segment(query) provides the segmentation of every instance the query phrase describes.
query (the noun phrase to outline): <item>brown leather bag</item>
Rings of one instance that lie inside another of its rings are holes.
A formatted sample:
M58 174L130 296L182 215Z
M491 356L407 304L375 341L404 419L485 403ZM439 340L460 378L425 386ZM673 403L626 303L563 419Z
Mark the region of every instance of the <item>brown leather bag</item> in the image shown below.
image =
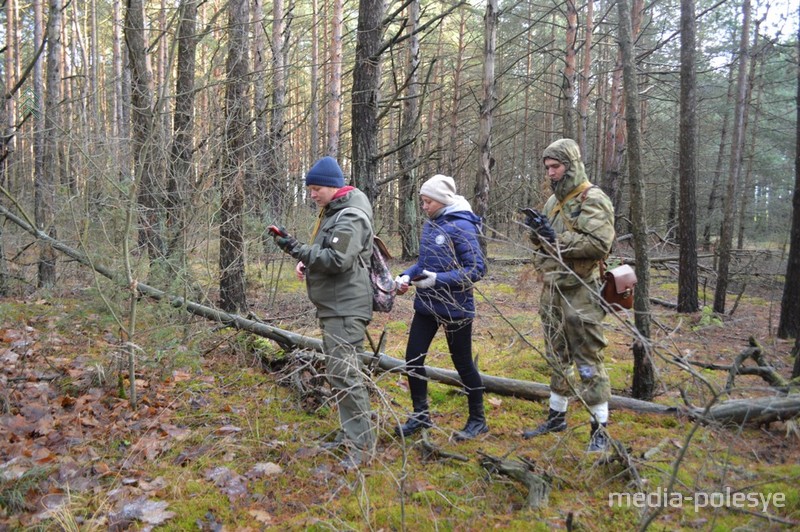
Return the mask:
M628 309L633 308L634 290L637 280L634 269L630 265L624 264L610 270L605 271L602 275L604 283L601 289L602 298L608 303L611 308L615 310L619 308Z

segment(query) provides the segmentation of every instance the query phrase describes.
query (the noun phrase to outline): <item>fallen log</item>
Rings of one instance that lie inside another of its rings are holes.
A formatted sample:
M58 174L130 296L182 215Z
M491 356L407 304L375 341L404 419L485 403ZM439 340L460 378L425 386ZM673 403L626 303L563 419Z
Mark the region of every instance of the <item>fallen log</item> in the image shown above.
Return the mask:
M800 395L796 394L781 397L775 396L730 400L720 403L711 407L708 413L703 414L702 409L694 409L692 416L705 421L729 425L739 425L750 424L763 425L778 421L785 421L797 417L800 413Z
M613 409L624 409L645 413L684 415L710 422L729 423L742 423L747 422L766 423L772 421L790 419L800 414L800 395L794 395L730 401L713 406L704 414L703 408L689 408L663 405L621 396L612 395L608 406ZM194 302L139 282L135 285L139 293L156 300L166 302L174 308L181 308L193 314L239 330L243 330L272 340L286 350L301 348L318 352L322 351L322 340L297 334L260 322ZM0 214L35 237L112 281L124 290L130 288L125 279L103 266L94 262L83 253L51 237L12 213L4 206L0 204ZM548 385L493 376L483 374L482 378L486 392L531 400L549 399L550 390ZM372 363L383 371L404 373L405 362L382 353L375 354L363 352L360 359L366 364ZM426 366L427 377L431 380L455 386L462 387L457 371Z

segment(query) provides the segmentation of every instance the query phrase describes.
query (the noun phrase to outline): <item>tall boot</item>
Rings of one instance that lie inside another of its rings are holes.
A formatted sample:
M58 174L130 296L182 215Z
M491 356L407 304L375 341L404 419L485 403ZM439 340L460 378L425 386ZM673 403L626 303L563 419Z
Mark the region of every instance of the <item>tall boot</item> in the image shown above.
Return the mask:
M610 445L610 438L606 428L608 423L599 423L592 421L591 426L591 433L589 445L586 452L592 453L603 452L607 451Z
M524 431L523 436L526 440L535 437L551 432L561 432L567 428L566 419L565 421L566 412L559 412L550 408L547 420L536 428Z
M395 428L395 434L399 437L408 437L423 429L432 427L432 423L429 412L429 408L427 398L427 389L426 382L422 381L422 386L412 384L411 380L409 380L412 390L411 397L412 395L413 414L409 417L405 423Z
M489 429L485 419L482 392L475 397L470 397L468 405L469 409L469 415L465 427L460 431L453 434L453 441L460 441L471 440L481 434L487 433Z

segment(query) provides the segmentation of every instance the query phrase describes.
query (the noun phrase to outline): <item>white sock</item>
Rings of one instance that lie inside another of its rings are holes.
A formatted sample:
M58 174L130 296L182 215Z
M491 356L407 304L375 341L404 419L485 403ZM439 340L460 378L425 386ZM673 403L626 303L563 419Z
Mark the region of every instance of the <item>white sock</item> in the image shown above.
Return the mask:
M568 397L557 394L558 393L551 392L549 402L551 409L558 412L566 412L568 405Z
M604 402L599 404L590 406L589 409L593 415L595 420L599 423L607 423L609 417L608 402Z

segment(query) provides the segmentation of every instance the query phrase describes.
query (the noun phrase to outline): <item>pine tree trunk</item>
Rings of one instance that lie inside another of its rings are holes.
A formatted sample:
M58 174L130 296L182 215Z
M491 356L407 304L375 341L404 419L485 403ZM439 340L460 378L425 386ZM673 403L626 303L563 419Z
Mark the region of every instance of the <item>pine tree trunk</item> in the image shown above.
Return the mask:
M638 120L639 101L637 80L635 70L630 13L627 0L619 0L618 6L620 34L619 39L623 69L624 89L626 104L626 124L628 135L628 147L627 151L630 186L631 216L636 264L635 268L638 281L634 297L635 325L644 341L635 341L634 346L634 379L633 383L634 397L648 400L653 397L655 389L655 378L652 357L647 342L650 337L649 274L650 266L647 245L647 223L645 209L644 183L641 167L641 147Z
M747 88L747 77L748 45L750 18L750 0L744 0L742 7L743 19L738 64L736 108L734 116L729 172L725 195L723 199L723 216L718 253L717 281L713 306L714 311L720 314L724 314L729 277L729 271L734 223L735 196L741 171L742 155L744 136L744 122Z
M417 188L416 149L419 131L420 99L421 95L419 81L420 55L419 37L416 33L419 17L419 0L412 0L408 5L408 45L406 67L406 93L403 100L399 143L401 147L398 156L401 174L399 181L399 197L400 201L398 222L402 243L402 256L404 260L410 260L419 252L419 245L417 223Z
M795 167L795 180L792 201L792 221L789 254L785 279L785 283L781 303L781 313L777 335L781 338L788 338L794 336L797 340L795 346L795 361L793 373L793 377L800 376L800 285L797 281L800 277L800 64L797 64L797 74L796 101L797 105ZM798 57L800 57L800 26L797 37ZM798 15L800 18L800 5L798 5Z
M383 0L359 0L355 66L353 70L352 107L352 151L351 155L353 164L352 179L355 186L362 190L373 204L380 193L377 186L378 168L378 149L379 125L378 121L380 94L381 48L383 33L383 21L385 6Z
M226 124L226 135L225 158L221 183L220 240L220 308L230 312L247 310L245 286L243 218L244 214L244 188L246 167L246 151L249 140L249 115L246 97L249 80L248 49L248 3L244 0L230 0L229 5L229 49L227 61L227 85L225 94Z
M699 308L698 294L696 229L697 211L696 193L697 179L696 149L697 143L695 47L695 0L681 0L681 87L679 149L680 211L678 226L680 253L678 283L678 312L696 312Z
M492 131L494 107L496 103L496 88L495 71L497 28L499 16L498 0L487 0L484 22L483 88L483 92L479 112L479 127L477 147L478 155L478 167L476 176L474 210L477 215L483 217L489 215L489 198L494 162L492 154ZM481 238L481 245L485 254L486 248L485 238Z

